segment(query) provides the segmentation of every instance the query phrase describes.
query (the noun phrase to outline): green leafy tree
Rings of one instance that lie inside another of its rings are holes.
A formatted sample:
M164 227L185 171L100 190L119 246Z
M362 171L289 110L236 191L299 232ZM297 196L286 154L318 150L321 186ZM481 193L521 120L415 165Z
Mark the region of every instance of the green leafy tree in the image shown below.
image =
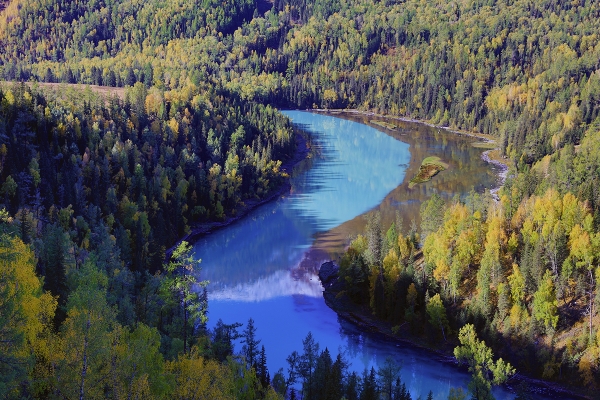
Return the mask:
M443 224L446 205L444 201L438 193L434 193L429 200L422 204L420 212L421 218L421 237L423 240L430 234L437 231Z
M173 389L169 395L170 398L180 400L195 398L205 399L226 400L237 398L242 398L242 393L238 392L236 386L236 374L240 373L240 365L236 364L234 360L231 360L231 364L221 363L215 360L208 360L203 358L196 346L193 346L190 352L181 355L175 360L166 363L166 371L173 379Z
M115 328L116 320L114 312L108 305L106 299L106 289L108 282L106 275L99 271L93 263L87 261L80 270L73 273L71 279L75 288L69 297L67 305L67 317L60 330L60 353L56 354L55 392L57 396L78 399L101 397L108 386L108 366L110 365L111 331Z
M538 289L534 294L533 299L533 318L542 323L546 330L552 330L556 329L559 317L557 307L557 302L552 272L547 270Z
M273 377L272 384L272 386L277 393L283 396L286 392L287 388L285 376L283 372L283 371L282 367L281 369L277 371Z
M515 373L515 369L508 363L504 362L501 358L496 361L493 360L493 354L491 349L486 345L484 341L478 339L473 324L467 324L460 329L459 334L459 340L461 345L454 349L454 355L458 361L466 363L472 375L472 379L469 385L469 389L474 398L481 399L489 399L493 398L491 391L491 384L498 385L506 381L509 377Z
M344 254L340 262L340 276L344 281L346 285L346 291L351 300L358 304L363 303L369 298L369 284L368 267L361 253L351 245L351 246Z
M466 400L467 396L465 392L464 392L462 388L450 388L450 390L448 396L448 400Z
M406 302L407 306L405 312L405 319L411 324L411 328L415 326L416 314L416 309L418 298L418 293L415 284L411 283L408 288L406 298Z
M196 275L199 271L195 271L195 266L199 265L200 261L194 257L191 246L183 240L174 250L170 261L165 267L166 274L163 282L163 286L166 290L169 301L171 307L179 308L183 317L182 320L181 332L183 341L183 349L185 353L190 350L190 341L189 334L194 334L198 323L204 324L207 319L207 305L206 301L198 292L198 288L204 287L209 283L206 281L197 282Z
M114 398L132 398L153 397L157 398L165 394L168 387L165 379L164 368L164 360L160 350L160 335L158 330L139 323L132 332L128 328L117 325L111 334L111 361L109 371L109 391Z
M448 321L445 308L439 294L435 294L429 301L426 306L426 310L429 317L429 321L434 327L438 327L440 328L445 341L446 341L445 328L449 327L448 326Z
M600 234L591 232L592 218L588 213L584 221L584 226L576 225L572 228L570 235L570 249L571 255L576 261L577 267L584 269L588 276L587 292L588 298L589 334L590 341L593 336L594 297L594 289L596 284L594 274L594 262L597 253L597 249L600 248Z

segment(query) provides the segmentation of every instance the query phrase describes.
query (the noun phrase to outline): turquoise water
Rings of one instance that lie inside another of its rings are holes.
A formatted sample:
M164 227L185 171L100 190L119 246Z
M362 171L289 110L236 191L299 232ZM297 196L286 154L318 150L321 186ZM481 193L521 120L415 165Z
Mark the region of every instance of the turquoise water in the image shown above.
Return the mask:
M445 399L451 387L466 386L469 376L454 366L439 362L432 353L388 342L376 336L363 333L339 319L324 303L321 286L316 274L321 263L329 259L331 255L313 248L317 236L376 207L404 181L406 169L411 159L411 149L409 145L366 125L330 116L288 110L286 115L311 134L315 155L310 169L293 174L291 193L258 208L238 222L201 239L194 246L195 253L201 260L201 279L209 279L209 328L213 327L220 318L226 323L241 322L245 324L250 317L254 318L257 334L265 346L271 377L280 367L287 371L286 357L295 350L301 352L303 340L310 330L322 349L328 347L333 357L341 350L351 363L350 369L359 372L382 363L389 354L403 365L401 376L414 398L424 396L432 389L436 399ZM443 147L433 139L431 147L439 147L456 154L474 149L463 144L455 149L448 149L452 142L444 141ZM514 396L501 388L495 392L498 399L508 399Z
M294 123L305 127L313 134L320 152L320 158L310 170L293 182L297 193L289 198L290 208L298 212L300 218L313 218L319 231L326 231L369 210L378 205L385 196L403 181L406 167L410 160L409 145L394 139L384 133L362 124L338 118L297 111L289 111L285 113Z

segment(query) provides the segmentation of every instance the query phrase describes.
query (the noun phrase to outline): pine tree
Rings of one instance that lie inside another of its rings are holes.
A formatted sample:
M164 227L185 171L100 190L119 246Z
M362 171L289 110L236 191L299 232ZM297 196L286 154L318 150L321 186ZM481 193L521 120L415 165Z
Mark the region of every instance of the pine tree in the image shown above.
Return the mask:
M257 365L257 374L260 382L263 388L268 388L270 384L270 377L267 365L266 351L264 345L262 345Z
M361 384L360 383L360 379L358 375L354 371L347 377L347 382L344 389L344 397L348 400L359 400L359 392Z
M127 74L125 80L125 85L133 87L134 85L137 81L137 79L133 70L131 67L127 69Z
M315 366L313 383L313 387L311 391L312 397L316 400L323 400L327 399L327 386L328 388L331 372L332 364L332 360L328 349L326 348L321 353L317 359Z
M240 335L237 330L237 329L243 325L241 323L225 324L220 318L212 332L212 341L211 346L212 352L212 356L219 361L223 361L227 359L227 357L233 354L233 341L239 339Z
M379 382L380 392L384 397L386 399L393 400L393 387L395 380L398 384L399 375L401 370L401 366L397 364L391 356L387 356L383 366L379 367L377 374L379 378Z
M423 240L430 234L438 230L439 227L443 225L443 221L445 209L446 206L444 200L436 193L434 193L429 200L423 203L420 210L421 218L421 239Z
M366 227L368 246L368 250L366 253L366 260L370 266L378 266L379 268L382 258L382 243L381 220L381 214L378 212L368 214L367 219L367 227Z
M243 345L242 349L242 353L245 357L248 368L252 368L256 366L256 364L259 352L258 346L261 341L256 338L256 329L254 325L254 320L250 318L241 336Z
M376 376L375 369L372 367L369 373L365 368L363 373L362 384L361 389L360 400L376 400L378 395Z
M314 372L318 358L319 344L314 339L311 332L309 332L303 342L303 354L300 356L298 366L298 371L303 380L303 392L308 398L312 398L313 392L313 386Z
M325 398L329 400L339 399L343 397L343 392L344 380L346 373L347 363L343 360L342 356L339 352L332 366L328 378L325 393Z
M67 255L68 240L62 228L57 222L46 226L43 237L44 249L40 258L40 262L45 278L44 287L54 295L58 297L58 303L59 307L55 317L57 326L65 317L65 308L68 297L68 290L66 280Z

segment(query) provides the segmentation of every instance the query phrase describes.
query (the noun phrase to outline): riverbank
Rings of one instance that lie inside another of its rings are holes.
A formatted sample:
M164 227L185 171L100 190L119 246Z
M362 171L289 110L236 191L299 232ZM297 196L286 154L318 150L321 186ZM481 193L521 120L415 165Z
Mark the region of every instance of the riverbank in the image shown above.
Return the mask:
M499 169L498 176L499 181L498 186L489 191L494 199L498 202L500 200L498 194L499 190L501 189L505 182L508 174L509 169L507 163L502 161L500 158L498 149L494 149L483 152L482 157L485 161L495 166Z
M306 137L302 134L295 132L296 150L294 156L282 164L280 170L288 175L283 184L270 192L264 197L260 199L249 199L243 202L235 211L235 215L226 216L223 221L213 221L195 224L191 229L191 231L183 237L175 244L166 251L165 257L168 260L176 246L183 241L190 243L194 242L206 235L235 223L260 206L276 199L290 192L291 186L289 177L293 168L302 161L308 157L311 147Z
M442 129L449 132L466 136L478 138L490 142L495 142L496 138L491 135L455 129L446 126L436 125L426 121L412 118L379 114L373 112L354 109L307 109L306 111L316 112L326 114L350 114L375 117L398 121L404 122L421 124L438 129ZM392 127L387 129L393 129Z
M497 201L499 201L498 193L504 184L508 173L509 165L509 160L501 155L497 143L496 138L492 135L455 129L446 126L436 125L425 121L412 118L385 115L372 112L353 109L314 109L309 111L324 114L329 114L341 117L345 114L381 118L392 121L422 124L429 127L443 130L447 132L464 136L476 138L482 140L484 144L497 145L492 149L489 148L482 153L481 157L484 161L493 165L499 169L497 186L490 190L492 197ZM371 121L370 122L379 127L394 131L397 128L392 124L384 124Z
M416 335L411 333L410 326L406 322L394 328L390 323L374 318L370 309L367 305L356 305L344 294L345 286L338 278L339 267L332 260L321 264L318 275L324 289L323 294L326 305L334 311L339 317L355 326L360 330L369 334L376 335L386 340L416 348L432 353L438 361L459 367L452 350L460 344L452 340L445 341L435 340L428 340L428 335ZM529 377L516 373L504 386L514 393L523 381L528 387L528 391L534 394L563 399L574 399L581 400L591 398L579 394L558 384Z

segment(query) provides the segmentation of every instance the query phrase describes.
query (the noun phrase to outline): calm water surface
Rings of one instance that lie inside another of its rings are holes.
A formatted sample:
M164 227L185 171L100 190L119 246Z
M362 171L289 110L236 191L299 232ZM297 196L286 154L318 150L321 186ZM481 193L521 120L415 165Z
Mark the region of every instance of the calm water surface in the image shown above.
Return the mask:
M339 319L324 303L321 286L316 274L321 263L338 255L350 236L362 232L364 224L363 214L378 207L386 220L398 208L407 222L416 215L421 202L435 191L448 198L457 193L463 195L473 188L480 190L495 185L495 172L479 158L482 150L471 147L472 139L442 132L416 124L401 124L386 134L375 128L355 121L305 112L287 111L287 115L305 131L310 132L314 156L297 167L292 176L292 190L289 194L258 208L240 221L199 240L194 246L195 253L201 260L201 279L209 279L209 328L213 327L220 318L226 323L241 322L245 324L250 317L254 318L258 336L265 346L271 377L280 368L287 369L286 357L295 350L301 352L303 340L310 330L322 349L327 347L334 358L338 351L344 352L351 363L350 368L360 373L366 368L377 367L390 354L403 366L401 376L414 398L433 390L436 399L446 399L450 387L466 386L469 376L452 366L441 363L430 353L391 343L361 332ZM430 155L437 155L450 164L450 169L441 173L431 181L409 190L406 183L414 174L423 158ZM503 390L496 390L497 399L508 399L514 396Z

